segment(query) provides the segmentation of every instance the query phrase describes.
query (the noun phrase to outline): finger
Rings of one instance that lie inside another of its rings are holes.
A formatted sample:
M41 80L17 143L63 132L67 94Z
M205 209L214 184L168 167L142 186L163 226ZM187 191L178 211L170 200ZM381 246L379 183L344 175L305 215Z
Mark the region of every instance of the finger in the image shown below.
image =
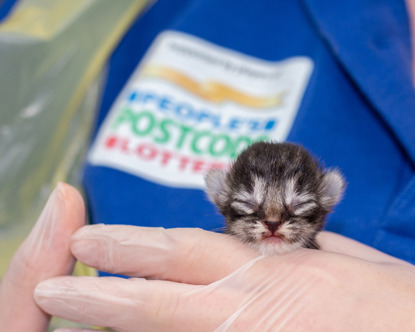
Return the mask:
M84 207L82 198L75 189L65 184L59 184L50 197L42 213L30 234L19 248L13 257L9 267L0 285L0 331L47 331L49 316L39 309L33 298L33 292L37 283L47 278L71 273L74 261L69 249L71 235L84 223Z
M199 295L205 286L199 286L163 281L140 279L103 278L91 277L58 277L39 283L35 291L35 298L38 304L50 314L83 324L109 327L117 331L124 332L150 331L154 332L161 331L212 331L232 312L225 308L227 300L219 291L215 293L215 306L209 303L213 297L207 298ZM203 326L197 325L203 322Z
M322 232L317 236L317 240L322 250L330 251L351 256L369 261L379 263L387 263L410 264L403 261L359 242L341 235L335 233L327 232Z
M94 225L83 227L73 236L71 248L73 253L79 260L88 265L108 272L127 275L154 278L196 284L208 284L222 278L258 255L255 251L230 236L206 231L199 229L170 229L115 225Z

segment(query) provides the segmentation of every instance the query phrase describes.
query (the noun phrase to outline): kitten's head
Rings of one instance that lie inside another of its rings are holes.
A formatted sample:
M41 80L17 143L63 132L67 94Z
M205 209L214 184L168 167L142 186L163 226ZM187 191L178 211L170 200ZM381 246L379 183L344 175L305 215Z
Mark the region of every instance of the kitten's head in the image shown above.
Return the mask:
M315 247L315 236L323 227L325 217L342 196L345 185L342 175L336 170L330 169L324 171L317 161L304 149L297 145L286 143L256 143L241 153L229 171L223 170L213 170L206 176L207 194L211 201L215 203L227 221L227 233L235 236L255 248L261 253L266 255L281 254L295 249L299 247Z

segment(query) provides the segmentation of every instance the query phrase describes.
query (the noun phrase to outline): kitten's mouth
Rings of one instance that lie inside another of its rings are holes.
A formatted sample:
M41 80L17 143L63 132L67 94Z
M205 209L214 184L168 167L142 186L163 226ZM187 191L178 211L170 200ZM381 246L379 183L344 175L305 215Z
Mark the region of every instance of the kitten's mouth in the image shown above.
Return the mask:
M267 234L263 236L261 240L268 243L279 243L285 240L285 236L279 233L275 233L273 234Z

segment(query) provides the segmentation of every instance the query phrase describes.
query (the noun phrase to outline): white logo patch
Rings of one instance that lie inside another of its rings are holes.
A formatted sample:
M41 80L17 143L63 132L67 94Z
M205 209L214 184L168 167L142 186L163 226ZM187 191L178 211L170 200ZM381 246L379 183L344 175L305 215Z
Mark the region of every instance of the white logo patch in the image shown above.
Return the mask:
M306 57L293 57L279 62L270 62L248 56L183 33L168 31L158 37L116 100L99 132L89 156L89 163L115 168L164 185L189 188L204 188L203 176L211 168L226 168L242 150L253 142L263 140L283 141L289 133L313 67L312 61Z

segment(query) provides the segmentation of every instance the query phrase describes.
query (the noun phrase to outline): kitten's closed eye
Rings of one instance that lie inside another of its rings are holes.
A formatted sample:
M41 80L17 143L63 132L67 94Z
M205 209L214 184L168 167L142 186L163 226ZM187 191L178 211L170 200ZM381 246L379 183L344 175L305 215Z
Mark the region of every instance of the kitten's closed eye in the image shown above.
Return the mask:
M295 249L299 247L318 248L315 239L317 233L322 229L326 215L341 198L344 190L345 184L343 177L337 170L324 170L316 160L303 148L297 145L288 143L266 143L262 142L253 144L240 155L232 166L229 171L217 170L211 172L206 176L207 194L211 201L215 203L226 220L227 232L261 252L268 255L284 253Z
M295 215L300 215L309 212L314 211L312 210L318 207L316 200L309 200L305 202L301 202L293 205L291 208Z
M258 208L256 204L253 204L249 202L237 200L234 200L230 205L231 209L232 208L238 213L242 215L249 215L255 213L256 209Z

